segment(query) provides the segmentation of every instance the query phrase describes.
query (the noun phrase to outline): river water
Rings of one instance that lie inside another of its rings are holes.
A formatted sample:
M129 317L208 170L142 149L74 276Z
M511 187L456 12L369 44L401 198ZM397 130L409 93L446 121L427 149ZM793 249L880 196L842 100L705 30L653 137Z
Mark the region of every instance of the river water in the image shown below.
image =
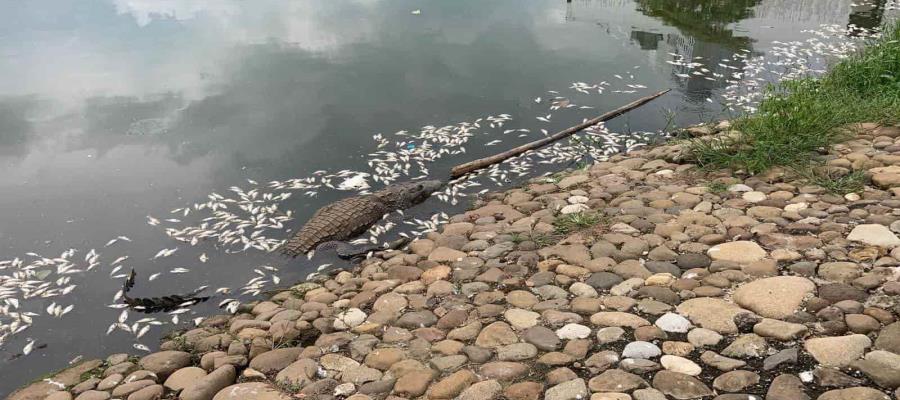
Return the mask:
M0 3L0 262L0 339L0 395L79 356L101 356L118 351L136 352L135 343L154 347L167 329L190 327L192 318L214 312L222 299L250 299L240 291L249 282L254 290L293 283L315 270L321 261L288 260L255 248L221 240L223 232L192 244L190 235L165 233L199 225L211 212L192 205L207 202L211 193L237 199L236 185L246 196L291 193L291 198L275 200L284 227L264 229L248 241L262 248L278 243L320 206L349 193L323 186L323 179L336 185L363 172L372 173L367 161L392 157L387 153L377 155L376 133L387 139L383 152L414 151L429 139L451 141L466 137L439 157L402 174L444 177L452 165L493 153L568 126L657 90L673 88L670 94L607 125L620 139L664 128L669 121L682 125L720 117L729 102L730 81L754 57L785 56L779 42L810 39L824 25L875 27L895 12L887 1L813 0L608 0L300 1L56 0ZM134 294L147 296L188 292L204 284L227 292L182 314L125 315L112 305L126 270L139 272ZM471 200L464 198L452 206L433 199L410 214L426 220L437 209L460 209ZM497 171L483 185L516 183L524 178ZM413 138L395 132L418 134L426 127L454 127ZM535 168L548 170L572 165L556 159ZM376 178L365 175L350 182L364 181L377 188ZM41 297L41 282L57 292ZM176 249L170 257L158 255L164 249ZM122 324L105 334L121 317ZM15 326L29 326L12 335Z

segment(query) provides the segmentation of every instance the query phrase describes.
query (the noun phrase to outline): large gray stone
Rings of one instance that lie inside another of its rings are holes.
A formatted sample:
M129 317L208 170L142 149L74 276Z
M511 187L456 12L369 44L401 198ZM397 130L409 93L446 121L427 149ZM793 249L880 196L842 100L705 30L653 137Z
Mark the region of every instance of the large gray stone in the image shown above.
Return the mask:
M816 286L813 282L806 278L790 276L779 276L760 279L743 285L736 290L733 295L734 301L742 307L753 311L762 316L777 319L782 319L794 314L799 309L805 298L815 291Z
M189 366L191 362L191 355L185 352L170 350L150 354L142 358L139 363L142 369L148 370L156 374L161 378L165 378L175 370Z
M736 241L724 243L714 246L707 251L708 256L713 260L718 261L727 261L742 264L749 264L762 259L766 256L766 252L759 245L754 242L748 241Z
M702 382L695 378L688 375L670 371L665 370L657 372L653 379L652 383L654 388L675 399L682 400L694 399L713 395L711 389Z
M281 392L269 383L261 382L248 382L246 383L241 383L229 386L220 390L213 398L213 400L293 400L290 396Z
M265 374L275 373L283 369L295 361L303 349L294 347L292 348L283 348L273 350L260 354L252 359L249 365L252 368Z
M821 364L828 367L845 367L855 360L859 359L872 344L871 340L867 336L859 334L850 335L835 337L827 337L807 339L804 345L807 351Z
M207 375L199 379L196 383L182 391L179 398L183 400L211 400L222 389L234 383L236 376L236 371L233 365L229 364L225 364Z
M900 246L900 239L886 226L878 224L863 224L855 227L847 237L848 240L861 242L868 245L889 248Z

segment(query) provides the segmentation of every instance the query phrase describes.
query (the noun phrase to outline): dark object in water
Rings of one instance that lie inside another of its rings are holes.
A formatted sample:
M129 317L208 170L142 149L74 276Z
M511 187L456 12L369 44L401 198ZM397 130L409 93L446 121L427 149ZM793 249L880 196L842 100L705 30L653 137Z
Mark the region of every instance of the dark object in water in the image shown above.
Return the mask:
M171 311L180 308L194 305L209 299L209 296L196 296L202 290L197 290L185 295L170 295L161 297L139 298L133 298L128 296L128 292L133 288L136 273L133 267L123 283L123 295L124 303L133 309L147 313Z
M297 234L282 246L283 253L292 257L309 252L314 249L325 250L335 249L341 258L351 258L371 251L382 250L376 246L359 247L340 242L364 233L387 213L400 209L405 209L422 202L443 185L439 180L408 182L393 184L371 194L355 196L343 199L320 208L300 229Z
M7 361L11 361L19 358L25 355L25 354L20 352L7 357ZM32 348L35 349L43 349L45 348L49 345L45 343L40 343L42 344L37 344Z
M346 260L357 261L365 258L369 253L390 250L395 250L404 246L412 240L408 238L401 238L389 243L383 247L377 245L371 244L354 245L346 242L338 241L331 241L323 243L316 247L316 251L328 251L333 250L341 258Z

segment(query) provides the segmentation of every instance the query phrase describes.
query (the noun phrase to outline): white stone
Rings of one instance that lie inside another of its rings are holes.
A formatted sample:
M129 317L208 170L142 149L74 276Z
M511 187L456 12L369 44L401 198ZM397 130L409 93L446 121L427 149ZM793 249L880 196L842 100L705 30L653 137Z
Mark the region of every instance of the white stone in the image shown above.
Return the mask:
M765 193L756 191L752 191L746 192L741 197L746 201L752 203L756 203L764 201L767 197Z
M334 396L339 397L345 397L353 394L356 390L355 384L347 382L343 384L337 385L334 390Z
M849 193L845 195L844 198L849 201L857 201L861 199L860 195L856 193Z
M591 335L591 330L589 327L579 324L569 323L564 326L556 331L558 337L563 340L580 339L586 338Z
M749 192L754 190L750 187L744 184L735 184L728 187L728 191L733 192Z
M629 234L639 233L639 231L633 227L627 224L623 223L617 223L610 227L611 231L624 234Z
M795 203L789 204L784 207L784 210L788 212L798 212L809 207L808 203L802 202L798 203Z
M561 214L572 214L582 212L589 210L588 206L584 204L571 204L565 206L560 210Z
M650 359L660 355L661 351L658 346L654 345L653 343L642 341L635 341L627 344L622 353L622 358Z
M670 355L663 355L660 360L660 364L667 370L693 376L701 375L702 368L691 360L682 357Z
M668 312L656 320L655 325L665 332L682 333L688 332L692 327L691 322L686 318L678 314Z
M571 204L583 204L588 202L590 198L583 196L572 196L567 199L567 201Z
M591 286L581 282L576 282L569 287L569 291L573 294L578 297L585 297L594 298L598 297L598 292Z
M361 324L367 319L367 314L358 308L351 308L336 315L333 326L338 330L348 330Z
M855 227L848 236L847 239L851 241L855 241L864 243L868 245L889 248L900 246L900 239L886 226L878 224L863 224Z

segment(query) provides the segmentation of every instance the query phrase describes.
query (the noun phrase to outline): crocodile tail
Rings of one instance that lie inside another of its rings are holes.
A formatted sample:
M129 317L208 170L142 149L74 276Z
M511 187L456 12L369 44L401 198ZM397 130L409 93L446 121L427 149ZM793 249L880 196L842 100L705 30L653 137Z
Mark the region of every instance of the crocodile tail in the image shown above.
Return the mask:
M193 292L187 295L169 295L160 297L140 298L133 298L127 294L134 286L136 275L133 267L123 283L122 295L124 303L133 309L145 312L171 311L175 309L192 305L208 300L210 296L195 296L199 291Z
M286 255L292 257L296 257L302 254L306 253L312 249L308 242L307 238L301 232L293 237L283 244L281 248L281 252Z

